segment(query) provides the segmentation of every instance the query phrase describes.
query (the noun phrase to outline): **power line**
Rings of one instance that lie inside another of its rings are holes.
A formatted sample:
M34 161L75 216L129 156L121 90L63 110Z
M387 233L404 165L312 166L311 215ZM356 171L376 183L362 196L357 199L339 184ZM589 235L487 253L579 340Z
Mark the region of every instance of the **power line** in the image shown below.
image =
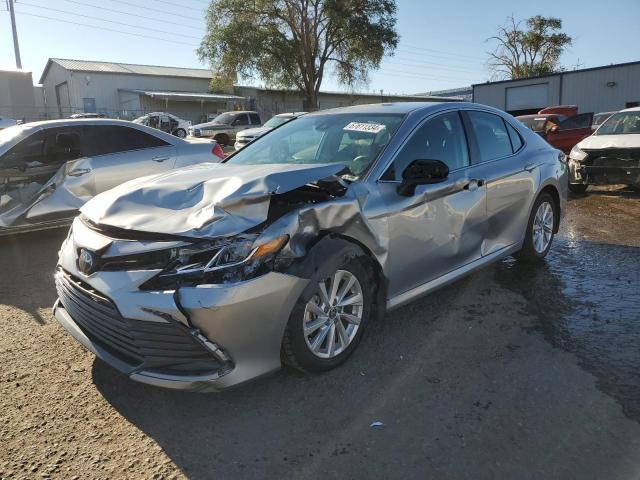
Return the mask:
M193 17L180 14L177 13L154 9L137 4L132 3L122 0L110 0L113 2L145 10L150 10L157 11L163 13L167 13L173 16L179 17L187 19L194 20L202 22L204 19L203 17L197 18L199 17ZM182 5L178 7L183 8Z
M143 27L136 25L106 19L99 17L91 16L72 12L33 4L27 2L21 1L19 5L25 5L30 7L42 9L59 13L67 14L98 21L134 28L171 35L183 37L185 38L200 39L200 37L171 32L164 30L156 29L148 27Z
M395 57L391 57L383 62L386 63L397 65L405 66L415 68L427 69L438 70L448 70L454 72L466 72L479 71L474 69L455 66L451 66L446 64L431 63L427 62L425 63L421 62L415 63L411 62L409 63L394 61Z
M462 83L468 83L461 77L453 76L449 77L432 75L426 75L410 73L403 71L394 70L388 69L382 69L375 72L371 72L374 74L405 77L409 78L426 80L451 81L459 81Z
M78 5L85 6L105 11L130 16L173 25L187 28L191 29L195 31L202 31L202 29L186 24L174 22L157 18L137 14L126 11L107 8L100 6L82 2L75 0L63 0L67 2Z
M462 62L468 64L480 64L484 65L485 62L477 58L473 60L464 58L452 58L452 56L446 54L425 52L421 52L399 49L395 51L405 55L408 55L421 58L435 58L438 60L453 60L457 62Z
M104 31L114 32L137 37L151 39L176 44L186 45L197 49L198 45L191 44L173 39L169 39L158 37L124 31L100 26L92 25L55 18L24 12L18 12L22 15L24 15L44 19L50 21L59 22Z
M436 49L432 49L423 47L414 46L410 44L404 43L400 45L404 48L407 48L415 50L426 51L445 54L451 56L464 57L474 59L477 57L464 54L455 53Z

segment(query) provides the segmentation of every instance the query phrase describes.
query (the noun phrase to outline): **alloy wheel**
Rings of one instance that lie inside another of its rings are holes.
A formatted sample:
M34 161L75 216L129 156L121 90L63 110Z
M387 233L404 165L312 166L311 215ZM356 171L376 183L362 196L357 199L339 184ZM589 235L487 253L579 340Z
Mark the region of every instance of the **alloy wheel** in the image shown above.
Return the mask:
M540 204L535 214L532 232L533 236L533 244L535 251L539 254L544 253L550 245L553 235L554 217L554 213L552 205L546 201Z
M317 293L306 303L303 320L303 325L305 341L310 351L316 356L322 358L333 358L345 351L354 339L361 323L363 312L363 294L361 284L353 273L345 270L337 270L332 276L318 283Z

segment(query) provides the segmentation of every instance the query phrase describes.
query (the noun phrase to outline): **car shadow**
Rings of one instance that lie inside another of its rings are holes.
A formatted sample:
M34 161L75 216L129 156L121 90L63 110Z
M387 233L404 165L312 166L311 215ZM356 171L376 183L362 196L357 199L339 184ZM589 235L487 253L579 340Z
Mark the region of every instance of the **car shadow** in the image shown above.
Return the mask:
M93 382L107 401L130 422L156 441L182 472L190 478L255 478L282 477L282 471L301 468L316 457L323 456L326 449L349 449L349 445L334 445L320 440L329 432L345 429L353 422L353 412L361 413L402 390L394 389L404 356L416 348L409 345L415 342L416 332L423 336L438 317L438 313L456 294L456 285L443 289L424 299L391 313L369 325L362 341L348 362L336 369L322 374L312 375L285 368L268 376L219 393L205 394L161 389L134 382L97 359L93 366Z
M33 320L39 324L44 324L46 319L41 315L41 310L51 308L56 298L56 292L53 286L53 275L58 255L58 251L67 234L67 227L0 237L0 293L0 305L11 306L19 309L29 314Z

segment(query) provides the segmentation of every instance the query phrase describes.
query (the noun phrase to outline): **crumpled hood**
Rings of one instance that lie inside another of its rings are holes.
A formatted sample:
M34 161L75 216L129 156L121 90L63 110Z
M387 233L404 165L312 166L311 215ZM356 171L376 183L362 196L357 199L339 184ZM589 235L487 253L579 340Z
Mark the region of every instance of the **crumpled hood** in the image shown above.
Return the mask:
M640 134L622 134L618 135L592 135L584 139L578 144L581 149L595 149L618 148L640 148Z
M102 225L144 232L169 234L197 238L206 238L239 234L267 220L271 195L284 193L309 183L332 176L345 167L341 164L305 165L286 165L280 164L250 165L204 164L155 176L149 176L130 181L94 197L81 208L81 212L92 222Z
M237 137L256 137L261 136L270 131L272 129L268 127L256 127L258 128L254 128L243 130L237 133Z

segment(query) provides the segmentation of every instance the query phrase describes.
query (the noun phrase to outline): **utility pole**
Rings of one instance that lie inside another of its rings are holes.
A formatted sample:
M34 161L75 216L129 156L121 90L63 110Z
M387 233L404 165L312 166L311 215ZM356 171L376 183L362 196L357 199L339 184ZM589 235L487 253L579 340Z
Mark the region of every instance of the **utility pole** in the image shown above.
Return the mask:
M17 69L22 69L22 65L21 60L19 48L17 31L15 18L14 5L14 0L8 0L8 4L12 26L13 40L15 56L16 66Z

